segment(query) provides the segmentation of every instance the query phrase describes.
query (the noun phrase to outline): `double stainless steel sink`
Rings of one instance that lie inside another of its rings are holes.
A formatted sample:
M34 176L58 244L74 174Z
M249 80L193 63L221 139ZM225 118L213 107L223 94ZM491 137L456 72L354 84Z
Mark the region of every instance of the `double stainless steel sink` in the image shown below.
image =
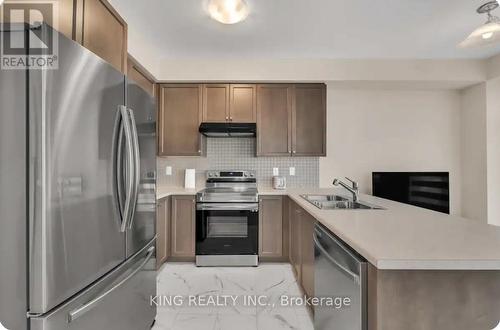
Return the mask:
M336 195L311 195L308 194L300 196L320 209L330 210L351 209L383 210L383 208L379 206L370 204L365 202L355 201L342 196Z

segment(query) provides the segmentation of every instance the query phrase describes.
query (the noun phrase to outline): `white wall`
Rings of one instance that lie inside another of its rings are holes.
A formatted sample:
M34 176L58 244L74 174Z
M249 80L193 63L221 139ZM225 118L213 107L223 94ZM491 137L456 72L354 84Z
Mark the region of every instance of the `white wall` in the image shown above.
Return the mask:
M487 173L488 207L488 223L498 225L500 226L500 77L489 80L486 84L487 102L486 100L487 108L487 130Z
M463 88L484 81L486 77L485 63L481 60L391 60L333 59L297 59L255 60L243 59L239 60L215 59L204 59L200 60L190 59L164 59L159 61L159 72L153 72L158 80L163 81L306 81L341 81L410 82L416 82L430 84L441 84L447 87Z
M329 187L333 178L347 176L359 181L362 191L371 193L371 172L376 171L449 171L451 184L451 213L461 214L460 137L460 94L456 91L427 91L359 89L339 89L333 86L328 86L328 157L320 159L320 186Z
M487 77L488 79L492 79L500 76L500 54L497 55L492 57L486 60L486 65Z
M487 159L486 154L487 150L486 137L486 111L487 107L486 100L486 84L482 83L462 91L461 96L462 109L461 110L462 117L461 134L462 182L462 216L472 219L478 220L486 223L488 218L487 187Z

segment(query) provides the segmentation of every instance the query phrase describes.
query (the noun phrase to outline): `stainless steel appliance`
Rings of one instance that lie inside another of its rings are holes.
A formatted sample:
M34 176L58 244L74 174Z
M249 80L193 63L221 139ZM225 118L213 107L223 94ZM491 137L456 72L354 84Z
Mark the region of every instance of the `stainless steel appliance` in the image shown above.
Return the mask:
M207 171L206 189L197 194L196 217L196 266L258 266L258 214L259 210L257 186L255 172L251 171Z
M359 255L321 225L317 224L314 231L315 259L315 291L318 297L338 298L335 306L316 306L315 311L314 323L317 330L326 329L351 330L367 330L367 262ZM348 302L343 298L349 298Z
M157 309L149 303L151 295L156 295L156 272L154 267L155 225L156 112L154 100L137 85L92 53L58 33L58 70L21 69L17 70L0 70L0 99L2 103L0 114L0 218L0 322L9 329L18 330L148 329L154 320ZM19 44L26 44L26 55L29 47L28 31L34 27L21 26L1 28L2 40L7 34ZM41 35L51 32L51 27L44 25L36 28Z
M202 134L208 137L255 137L257 129L255 123L235 123L231 122L227 123L217 123L205 122L200 124L199 131Z

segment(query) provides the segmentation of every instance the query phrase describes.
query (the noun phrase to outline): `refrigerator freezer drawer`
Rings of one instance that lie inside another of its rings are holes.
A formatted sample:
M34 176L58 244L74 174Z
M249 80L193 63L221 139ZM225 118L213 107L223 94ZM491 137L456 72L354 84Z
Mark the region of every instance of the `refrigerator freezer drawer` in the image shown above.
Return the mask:
M156 295L156 275L154 255L155 239L143 249L108 275L62 306L43 316L31 318L31 330L62 330L66 329L77 330L87 330L92 329L101 330L128 330L149 329L156 315L156 307L150 303L152 296Z

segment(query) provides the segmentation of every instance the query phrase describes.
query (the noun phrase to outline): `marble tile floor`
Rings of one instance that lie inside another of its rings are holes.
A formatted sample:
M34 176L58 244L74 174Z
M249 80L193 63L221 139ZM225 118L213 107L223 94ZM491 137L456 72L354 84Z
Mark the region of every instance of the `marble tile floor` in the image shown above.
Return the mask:
M254 267L233 268L229 267L214 267L198 268L192 263L167 263L160 269L157 279L158 284L156 301L158 305L156 323L152 330L235 330L277 330L282 329L305 330L314 330L313 323L306 306L286 306L281 297L300 297L302 294L293 274L291 265L284 263L267 263Z

